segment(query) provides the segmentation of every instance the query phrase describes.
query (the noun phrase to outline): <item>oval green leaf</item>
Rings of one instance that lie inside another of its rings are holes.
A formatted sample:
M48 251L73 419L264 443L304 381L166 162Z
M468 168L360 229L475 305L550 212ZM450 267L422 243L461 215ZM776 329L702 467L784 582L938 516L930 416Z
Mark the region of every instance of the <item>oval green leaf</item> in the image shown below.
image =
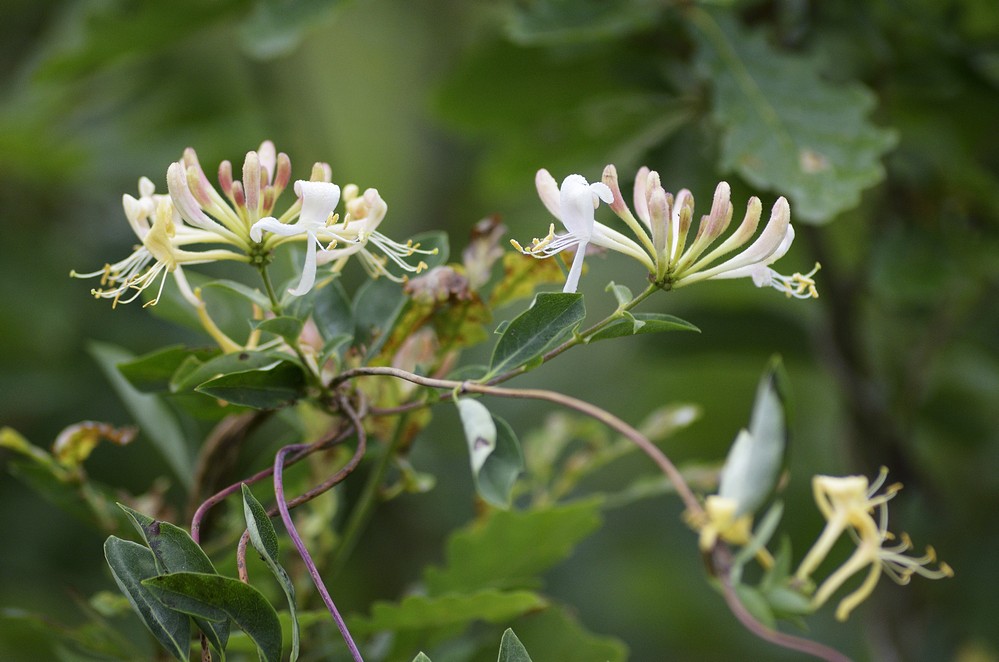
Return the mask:
M256 644L260 660L267 662L281 662L281 626L276 612L269 602L257 589L236 579L213 574L182 572L145 579L142 583L161 603L171 609L202 618L215 621L231 618Z
M488 378L518 367L542 355L579 324L586 317L582 294L576 293L542 293L537 296L532 307L515 318L505 329L493 351Z
M190 633L190 617L164 605L143 585L143 581L157 576L157 568L153 553L142 545L111 536L104 543L104 554L116 583L127 598L143 623L173 657L184 662L189 659Z

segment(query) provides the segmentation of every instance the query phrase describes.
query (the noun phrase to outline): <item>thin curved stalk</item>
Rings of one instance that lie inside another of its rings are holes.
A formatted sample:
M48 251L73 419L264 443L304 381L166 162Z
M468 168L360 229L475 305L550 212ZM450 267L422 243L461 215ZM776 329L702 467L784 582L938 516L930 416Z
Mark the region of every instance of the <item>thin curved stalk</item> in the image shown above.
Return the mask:
M323 601L335 622L355 662L363 662L363 658L351 636L344 620L332 599L310 554L299 534L290 515L289 504L285 499L283 480L283 472L286 456L293 453L298 453L308 448L307 445L294 444L281 448L275 456L273 471L274 490L279 513L289 535L304 563ZM363 454L366 443L366 435L362 423L353 409L345 402L341 404L357 433L358 439L358 449L351 461L335 476L340 476L339 480L348 475Z

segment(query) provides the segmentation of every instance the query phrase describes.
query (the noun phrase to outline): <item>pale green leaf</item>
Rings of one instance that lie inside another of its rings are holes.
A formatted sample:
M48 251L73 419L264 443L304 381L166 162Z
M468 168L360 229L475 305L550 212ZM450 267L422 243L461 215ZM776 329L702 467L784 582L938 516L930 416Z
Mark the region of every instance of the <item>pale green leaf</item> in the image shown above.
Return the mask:
M508 628L504 633L501 640L497 662L532 662L527 650L512 629Z
M774 357L763 375L759 384L748 430L741 430L727 457L720 476L718 495L737 502L737 514L754 513L761 507L776 485L784 462L788 440L788 428L783 371L780 360Z

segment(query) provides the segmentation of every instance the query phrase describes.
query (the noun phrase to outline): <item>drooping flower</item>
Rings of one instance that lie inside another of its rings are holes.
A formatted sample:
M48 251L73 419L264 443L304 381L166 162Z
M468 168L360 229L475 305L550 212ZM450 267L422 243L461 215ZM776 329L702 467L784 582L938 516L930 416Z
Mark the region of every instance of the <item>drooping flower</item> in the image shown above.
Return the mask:
M247 255L216 245L225 244L243 248L242 244L228 232L218 232L210 226L194 227L185 223L175 207L171 196L155 194L155 185L146 177L139 180L139 199L127 194L123 196L123 205L126 217L140 243L129 256L102 269L88 273L71 272L72 277L85 278L100 277L100 287L91 290L95 297L111 299L114 305L131 302L141 295L143 291L159 282L157 293L146 305L154 305L160 297L168 274L174 274L183 296L193 303L194 296L183 274L181 266L225 260L248 261ZM187 250L205 244L217 247L201 250Z
M857 589L841 600L836 611L837 620L846 620L852 610L871 594L883 572L900 584L907 584L915 573L934 580L954 575L947 563L938 563L933 548L929 546L924 555L918 557L904 555L913 545L905 533L897 544L887 544L896 538L887 530L888 516L887 503L902 489L900 484L890 485L883 493L878 494L887 476L887 469L883 468L878 478L870 487L865 476L830 477L817 475L813 480L813 491L816 503L828 523L795 573L795 579L800 582L806 582L826 557L833 545L846 531L857 545L853 554L818 587L812 599L812 608L819 608L853 575L869 566L867 577ZM928 567L936 562L936 569Z
M636 241L596 221L587 207L575 206L566 221L561 199L589 185L577 174L565 179L561 192L555 188L553 178L544 170L539 171L537 181L539 193L547 208L566 225L569 234L555 236L553 227L546 237L525 248L514 242L518 250L536 257L548 257L566 248L591 243L627 254L640 261L650 271L650 280L667 289L682 287L702 280L750 277L758 287L772 287L790 296L804 298L818 296L813 277L819 266L807 274L781 275L770 266L787 252L795 236L790 223L790 208L786 199L779 198L764 229L753 243L725 261L718 260L744 246L755 235L763 208L758 198L751 198L743 222L731 235L716 247L710 248L728 229L733 213L728 183L720 182L716 189L710 213L702 217L692 241L688 242L694 211L694 197L685 188L673 196L662 187L658 173L643 167L636 176L633 213L622 196L615 167L609 164L604 171L600 196L635 235ZM574 291L578 275L571 268L565 291ZM582 261L579 257L572 262L574 267ZM594 192L592 201L597 205L597 196Z
M576 292L587 247L590 243L626 254L638 260L648 269L654 270L654 265L649 256L638 244L621 233L595 220L595 210L601 200L609 204L613 201L613 194L606 184L598 182L590 184L585 178L577 174L570 175L564 179L560 188L548 171L542 168L536 175L536 186L542 201L551 214L561 222L568 232L556 236L554 225L550 226L548 235L540 239L536 238L529 247L525 248L513 240L514 247L524 253L537 258L549 257L569 248L576 250L563 292Z

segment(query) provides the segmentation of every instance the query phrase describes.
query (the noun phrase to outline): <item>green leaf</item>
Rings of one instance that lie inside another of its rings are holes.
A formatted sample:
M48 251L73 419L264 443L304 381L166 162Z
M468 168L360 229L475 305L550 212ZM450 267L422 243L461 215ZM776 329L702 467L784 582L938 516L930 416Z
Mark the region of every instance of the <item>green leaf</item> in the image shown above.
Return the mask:
M204 363L192 361L185 361L184 365L175 374L171 384L171 389L175 392L189 391L209 381L221 376L271 368L284 361L282 357L268 352L248 351L243 351L220 355Z
M241 485L243 501L244 517L246 521L250 542L278 581L287 598L291 620L291 631L292 635L290 661L298 660L300 644L300 631L297 615L294 584L288 574L280 564L278 557L279 549L277 534L264 508L254 496L247 485Z
M267 295L255 288L250 287L240 282L224 279L214 280L205 283L204 288L217 288L235 293L236 294L264 310L272 310L272 305Z
M498 662L532 662L527 650L514 633L512 629L508 628L503 634L500 645L498 657Z
M735 585L735 589L740 601L753 616L759 621L771 629L775 628L776 624L776 618L767 600L759 591L752 587L744 584Z
M699 328L689 322L671 315L656 313L639 313L633 314L627 313L625 317L619 318L589 338L589 342L626 336L669 331L689 331L700 332Z
M210 560L202 549L186 531L168 522L156 520L119 503L118 507L124 511L153 554L159 574L189 571L203 573L218 574ZM224 660L224 653L229 634L229 620L214 623L196 617L195 620L199 628L204 632L212 646Z
M748 430L741 430L727 456L720 477L718 495L734 500L738 505L737 514L754 513L761 507L775 487L784 463L788 441L788 430L783 370L779 358L774 357L768 366L759 384Z
M429 250L437 250L437 254L423 255L419 255L428 268L432 268L446 264L450 255L449 237L445 231L436 230L416 234L411 237L414 246L418 244L420 249Z
M510 426L503 420L492 416L486 407L476 400L469 398L460 398L456 402L462 422L470 457L472 471L477 490L481 497L493 505L503 508L509 507L511 490L524 466L523 456L519 442Z
M191 635L189 616L171 609L159 602L141 582L157 576L156 563L152 552L139 544L111 536L104 543L105 557L116 583L144 624L161 644L178 660L187 662Z
M506 27L510 40L527 45L582 43L620 38L637 31L650 28L656 24L663 5L655 0L529 0L514 4Z
M219 355L219 350L211 348L191 349L182 345L173 345L118 364L118 369L125 378L137 389L143 392L160 392L168 390L172 377L179 367L190 357L202 362L210 360Z
M303 321L294 317L280 316L261 321L256 327L260 331L273 334L280 337L290 343L296 342L302 331Z
M496 510L451 535L446 548L447 565L443 568L428 567L423 575L430 595L440 595L452 592L467 592L489 587L502 589L537 585L536 576L569 556L577 543L600 527L602 521L600 511L602 499L593 498L564 505L557 505L520 512Z
M328 342L336 338L348 337L352 339L355 332L355 325L353 308L350 300L339 279L334 279L327 283L317 284L303 299L308 298L311 303L311 316L323 338Z
M612 293L619 306L623 306L632 301L634 297L632 291L626 286L617 284L611 280L604 290Z
M722 130L720 166L723 171L735 171L755 187L766 189L790 197L793 219L820 224L859 204L861 191L882 181L885 174L880 157L896 144L896 133L871 125L867 117L876 103L874 95L858 84L834 86L820 79L816 64L804 57L782 54L769 45L762 34L747 34L727 15L696 11L689 13L697 27L698 57L706 79L714 88L713 115Z
M462 625L481 620L491 623L503 623L522 614L546 607L548 603L544 598L531 591L503 591L489 589L467 594L452 593L436 597L410 595L398 603L377 602L372 606L370 618L354 618L349 621L350 631L356 635L364 635L382 631L394 631L417 630Z
M275 409L292 404L301 396L305 382L305 377L300 367L290 362L280 362L272 366L257 370L227 374L208 381L197 387L197 391L228 402L257 409Z
M496 344L492 356L488 378L527 363L543 354L577 326L585 318L585 308L581 293L543 293L538 294L532 307L511 321Z
M367 357L370 358L376 355L385 341L391 334L392 329L409 302L400 285L384 278L365 281L357 290L353 304L356 327L354 334L356 344L367 348Z
M230 618L255 642L261 660L268 662L281 662L281 626L276 612L267 600L257 589L236 579L213 574L182 572L145 579L142 583L160 602L172 609L205 619L217 621Z
M419 652L412 662L431 662L431 659L422 652Z
M134 359L134 355L119 347L105 343L91 342L87 347L126 408L138 424L142 432L153 444L163 457L181 483L187 488L191 488L194 472L194 456L176 419L164 402L156 395L140 393L120 373L117 368L118 364Z
M502 508L509 508L512 489L518 477L524 469L524 460L520 443L511 427L501 418L493 417L497 432L495 449L485 459L481 468L475 475L476 488L480 496L492 505Z
M268 59L288 54L299 45L308 32L328 21L341 3L340 0L257 0L252 11L241 26L240 35L243 50L253 57L261 59Z
M564 607L554 605L545 610L520 617L512 625L524 645L537 660L590 660L604 662L625 662L628 658L628 649L622 642L614 638L596 635L586 630Z

